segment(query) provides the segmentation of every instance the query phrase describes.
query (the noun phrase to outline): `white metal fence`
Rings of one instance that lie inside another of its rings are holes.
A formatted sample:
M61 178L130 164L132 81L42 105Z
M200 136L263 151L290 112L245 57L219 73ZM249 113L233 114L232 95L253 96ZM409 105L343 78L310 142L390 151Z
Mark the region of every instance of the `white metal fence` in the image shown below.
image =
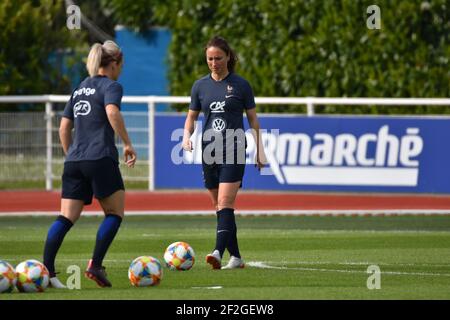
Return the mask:
M45 179L45 190L52 190L54 186L53 182L60 179L64 159L62 150L59 143L58 130L61 113L54 110L54 103L66 103L70 97L65 95L42 95L38 96L0 96L0 104L9 103L45 103L45 112L0 112L0 186L25 181L41 181ZM123 112L127 128L139 157L136 168L130 170L124 166L120 167L126 181L140 181L148 184L148 190L154 190L154 165L155 161L154 152L155 133L154 129L156 104L187 104L191 101L189 97L147 96L126 96L122 98L122 103L146 104L147 109L140 112ZM314 106L319 105L400 105L408 106L419 105L450 106L450 99L394 98L317 98L313 97L297 98L273 97L256 97L256 104L273 105L306 105L308 116L314 116ZM120 149L120 141L116 141Z

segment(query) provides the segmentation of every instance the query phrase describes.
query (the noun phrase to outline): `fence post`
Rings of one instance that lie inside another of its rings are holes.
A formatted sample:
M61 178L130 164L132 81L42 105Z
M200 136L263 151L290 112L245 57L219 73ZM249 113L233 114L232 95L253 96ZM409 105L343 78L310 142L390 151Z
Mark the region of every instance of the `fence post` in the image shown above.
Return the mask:
M148 171L149 169L148 177L149 181L148 186L149 191L154 191L155 185L154 186L155 173L154 166L155 168L154 150L155 146L154 144L155 138L154 140L155 128L154 124L155 122L155 102L152 96L148 103Z
M52 179L53 174L52 173L52 149L53 145L52 141L53 127L52 123L53 119L53 113L52 102L47 101L45 105L46 132L46 174L45 172L46 180L46 190L50 192L53 188Z
M312 98L308 97L307 100L307 115L310 116L314 116L314 104Z

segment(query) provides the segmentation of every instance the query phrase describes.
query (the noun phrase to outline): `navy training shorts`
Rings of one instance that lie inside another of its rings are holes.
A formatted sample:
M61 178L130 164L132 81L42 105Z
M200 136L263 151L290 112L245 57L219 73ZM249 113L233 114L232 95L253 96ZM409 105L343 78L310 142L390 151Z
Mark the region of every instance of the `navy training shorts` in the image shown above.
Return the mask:
M125 190L124 184L118 164L112 158L106 157L98 160L91 160L72 162L65 162L62 178L62 199L69 199L83 200L85 205L91 204L93 195L98 199L102 199L107 197L119 190Z
M216 189L219 187L219 183L229 183L241 181L240 187L242 187L242 182L244 174L245 168L245 164L208 164L202 163L203 172L203 176L204 184L207 189Z

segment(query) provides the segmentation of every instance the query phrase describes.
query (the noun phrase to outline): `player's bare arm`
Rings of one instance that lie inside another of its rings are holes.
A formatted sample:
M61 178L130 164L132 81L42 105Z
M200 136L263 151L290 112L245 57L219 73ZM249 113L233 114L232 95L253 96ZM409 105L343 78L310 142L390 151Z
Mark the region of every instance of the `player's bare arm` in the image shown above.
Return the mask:
M246 113L249 125L251 128L252 134L255 140L256 148L257 146L256 159L256 166L260 169L264 167L267 163L267 161L264 150L261 136L259 120L258 120L255 108L251 108L253 109L246 109Z
M70 145L72 141L72 134L71 134L73 127L73 121L67 118L63 117L61 121L59 131L59 135L62 147L65 155L67 154Z
M136 153L129 138L124 122L123 118L117 106L113 104L106 105L106 112L110 123L115 132L119 135L122 140L124 144L124 158L125 162L128 167L133 167L136 161Z
M193 149L192 145L192 141L190 140L191 136L195 129L195 121L197 121L200 111L189 110L186 119L184 128L184 132L182 146L184 150L188 151L192 151Z

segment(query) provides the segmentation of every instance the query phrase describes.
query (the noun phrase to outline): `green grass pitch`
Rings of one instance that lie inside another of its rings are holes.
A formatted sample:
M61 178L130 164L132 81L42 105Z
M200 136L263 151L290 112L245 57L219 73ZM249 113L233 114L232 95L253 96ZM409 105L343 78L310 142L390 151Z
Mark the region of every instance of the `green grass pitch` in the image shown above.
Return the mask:
M246 268L237 270L212 270L205 262L205 255L214 248L216 216L127 216L104 261L110 279L113 284L112 288L97 288L96 284L82 275L80 290L65 290L47 289L44 293L24 294L15 290L12 294L0 294L0 299L107 299L165 299L169 300L218 299L444 299L450 299L450 216L251 216L237 216L237 222L241 253L247 264ZM0 259L8 261L15 266L21 261L34 258L41 261L44 242L48 228L54 217L0 217ZM163 254L166 247L174 241L187 241L196 251L196 263L190 271L171 271L164 267L162 280L159 286L143 288L135 288L130 285L127 275L128 266L133 259L142 255L151 255L163 262ZM56 267L61 280L65 282L70 275L66 272L68 265L78 265L83 272L92 253L97 228L103 218L82 216L66 237L58 255ZM367 286L368 277L367 268L371 265L377 265L381 272L380 280L381 288L369 290ZM228 261L228 254L224 253L224 262Z

